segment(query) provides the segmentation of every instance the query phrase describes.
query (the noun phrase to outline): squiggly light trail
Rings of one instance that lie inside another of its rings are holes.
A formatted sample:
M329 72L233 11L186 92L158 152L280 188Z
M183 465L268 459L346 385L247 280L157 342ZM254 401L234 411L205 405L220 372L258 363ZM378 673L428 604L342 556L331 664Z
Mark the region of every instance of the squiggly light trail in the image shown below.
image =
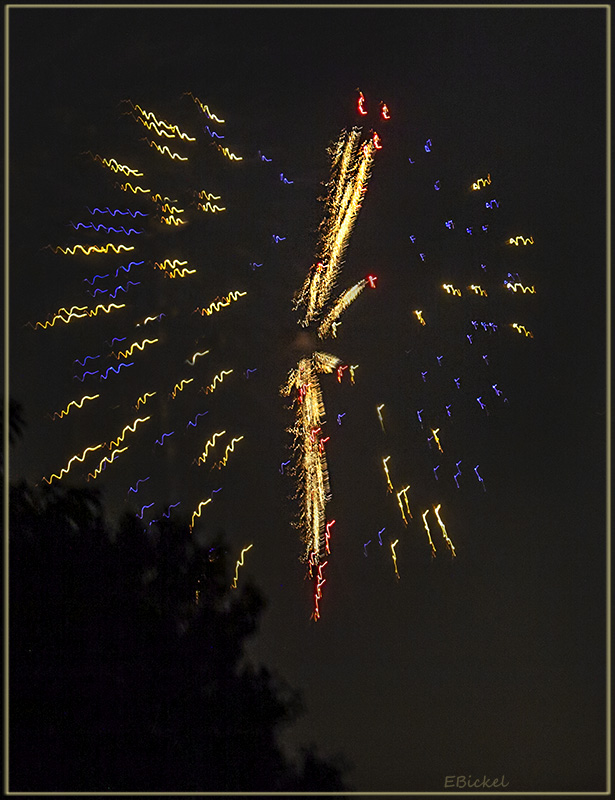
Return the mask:
M126 451L128 447L123 448L114 450L109 456L105 456L101 461L94 471L95 472L88 473L87 480L94 479L105 469L106 465L112 463L119 454Z
M229 294L222 298L218 298L211 303L207 308L199 309L195 310L200 311L201 315L207 315L209 316L223 308L229 306L231 302L236 301L241 297L246 296L248 292L232 291Z
M59 412L54 412L51 418L54 419L58 418L62 418L68 414L72 405L78 408L82 408L85 401L88 400L92 400L101 396L97 394L93 396L88 396L86 395L78 401L71 401L65 409Z
M215 376L211 384L207 386L203 393L207 394L213 392L218 384L222 383L222 382L226 376L231 374L234 371L232 370L223 370Z
M88 447L79 455L72 456L65 468L62 468L59 474L54 473L48 478L43 477L43 479L46 483L51 484L54 478L61 479L64 475L68 473L73 463L78 462L83 462L88 452L94 452L105 445L102 443L95 446Z
M207 105L202 103L199 98L193 95L192 92L185 92L184 95L190 96L197 105L198 105L202 112L206 114L209 118L216 122L220 124L224 124L225 120L220 119L212 113Z
M245 436L240 436L242 437L233 438L230 444L226 447L224 456L214 467L220 469L228 464L228 459L230 455L234 450L235 444L243 440Z
M511 327L515 329L520 333L524 334L527 337L533 338L533 333L527 329L522 325L516 323L512 323Z
M521 240L521 244L525 246L526 245L533 245L534 243L533 237L526 238L521 235L517 235L519 236L509 238L506 243L507 244L512 245L519 246L519 240Z
M107 167L116 173L121 172L128 176L134 175L136 177L143 177L143 173L124 165L118 163L115 158L109 159L103 158L98 154L94 155L90 150L83 154L89 154L94 161L99 161L102 165Z
M240 559L236 562L235 576L233 581L230 588L237 588L238 572L240 566L243 566L244 562L244 554L250 550L254 546L251 544L242 550L240 555Z
M160 339L155 339L151 340L145 339L141 342L134 342L127 350L119 352L117 355L117 358L126 358L132 355L133 350L136 348L142 352L147 344L152 344L157 343Z
M486 179L478 178L477 181L472 184L472 190L479 190L485 186L491 184L491 177L489 173Z
M206 442L204 451L197 460L197 464L205 463L208 455L209 451L215 444L216 439L220 437L227 432L224 430L213 434L210 440Z
M122 251L130 251L135 249L134 246L126 246L121 244L117 246L111 243L109 243L102 245L91 245L86 247L80 244L78 244L72 247L63 248L60 246L54 247L50 245L48 247L56 254L59 252L65 255L75 255L79 251L84 255L88 256L94 253L108 253L110 250L117 254Z

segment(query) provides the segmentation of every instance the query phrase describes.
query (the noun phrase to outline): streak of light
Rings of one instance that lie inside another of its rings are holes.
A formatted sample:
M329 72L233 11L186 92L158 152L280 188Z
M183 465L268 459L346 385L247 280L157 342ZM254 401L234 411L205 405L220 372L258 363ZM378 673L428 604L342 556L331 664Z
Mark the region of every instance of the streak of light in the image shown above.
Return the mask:
M170 431L172 432L163 433L161 436L160 440L156 440L156 442L155 443L161 446L163 446L165 438L168 438L174 435L174 431Z
M533 245L534 243L533 237L526 238L521 235L515 236L517 237L512 237L506 241L506 244L518 246L521 239L521 245Z
M183 391L184 386L194 381L194 377L189 379L183 379L178 383L174 387L172 391L169 396L173 399L177 398L176 397L178 392Z
M442 287L443 288L447 291L447 293L459 296L462 294L461 289L455 287L451 284L443 284Z
M194 421L189 421L186 427L187 428L191 426L196 428L198 418L206 415L210 412L207 411L205 412L201 412L196 414Z
M145 393L137 399L137 401L134 407L138 410L140 404L146 405L147 399L156 395L156 392L152 392L150 393Z
M231 370L223 370L215 376L211 384L207 386L203 393L207 394L213 392L218 384L222 383L225 377L233 372L232 368Z
M346 415L346 411L342 413L337 415L337 419L338 425L339 425L343 424L341 422L342 418Z
M238 156L230 151L229 148L220 145L216 145L218 149L227 158L232 161L239 161L243 160L243 157Z
M230 588L237 588L238 572L240 566L243 566L244 562L244 554L250 550L254 546L251 543L248 547L244 548L241 552L240 559L236 562L235 576L233 581Z
M473 285L475 284L468 286L468 289L472 291L476 294L482 296L488 296L486 291L479 286L480 285Z
M128 493L132 492L136 494L137 493L139 484L147 481L151 478L149 477L142 479L138 479L134 487L130 487Z
M383 432L385 432L385 429L382 415L381 411L384 407L384 404L380 404L377 408L377 413L381 427Z
M432 557L436 557L436 550L434 544L432 540L430 531L429 526L427 522L426 517L430 509L427 509L422 515L424 526L425 527L432 552Z
M104 166L108 168L115 173L120 172L128 176L133 175L136 177L143 177L143 173L129 167L125 165L119 164L115 158L107 159L102 157L98 154L94 155L91 151L87 151L81 155L89 154L94 161L98 161Z
M190 366L194 366L197 358L205 355L209 353L211 351L207 350L206 351L196 352L193 355L190 359L187 359L185 363L192 365Z
M391 481L388 467L387 463L390 459L390 456L386 456L388 457L382 459L384 469L389 489L387 490L393 493L394 491L393 486Z
M148 194L151 192L151 188L146 188L139 186L133 186L131 182L127 182L123 184L114 184L117 186L123 191L130 191L134 194L142 193L144 194Z
M224 430L219 432L214 433L210 440L207 441L204 447L205 448L203 452L199 457L197 461L198 464L204 463L206 461L209 451L215 444L216 439L220 437L227 432Z
M143 136L143 140L147 142L150 146L154 148L163 155L167 155L170 159L175 160L184 161L188 161L188 157L181 156L178 152L172 152L167 145L160 146L157 142L148 139Z
M205 501L201 501L196 509L193 513L191 518L191 522L189 527L191 532L193 531L195 519L201 516L202 509L212 501L212 498L210 498Z
M326 581L322 576L322 571L329 561L326 561L318 565L318 573L316 581L316 588L314 597L315 601L314 611L312 617L316 622L320 617L319 602L322 597L322 587Z
M159 339L149 340L145 339L141 342L134 342L127 350L119 352L116 357L119 358L125 358L130 356L135 348L143 352L146 344L151 344L155 343L159 341Z
M443 454L443 450L441 446L440 441L437 435L440 429L441 428L436 428L438 429L432 429L433 438L439 451Z
M473 183L471 187L472 190L479 190L485 186L491 184L491 177L489 173L487 178L478 178L476 182Z
M455 549L452 542L448 536L445 526L439 514L439 511L441 507L441 503L434 507L434 511L436 515L438 522L440 526L445 540L454 558L456 555Z
M186 95L191 97L196 104L198 105L202 112L206 114L209 118L216 122L220 124L224 124L225 120L219 118L214 114L210 110L208 106L200 101L199 98L193 95L192 92L185 92L182 96Z
M365 557L367 557L367 553L366 549L369 543L371 543L371 539L363 545L364 549L364 553Z
M126 246L121 244L117 246L111 243L108 243L103 245L90 245L86 247L80 244L78 244L72 247L63 248L60 246L54 247L50 245L45 246L49 248L56 254L59 252L65 255L75 255L79 251L84 255L88 256L94 253L108 253L110 249L116 254L122 251L130 251L135 249L134 246Z
M62 468L59 474L54 473L48 478L43 477L43 479L46 483L51 484L54 478L61 479L64 475L68 473L71 467L74 462L83 462L88 452L94 452L105 445L102 443L95 446L88 447L79 455L72 456L65 468Z
M413 314L414 313L421 325L426 325L426 323L422 315L424 313L420 310L414 310Z
M335 520L332 520L326 524L325 531L325 548L327 553L330 554L330 547L331 527L335 524Z
M236 301L241 297L246 296L248 292L232 291L230 293L222 298L217 298L206 308L198 308L195 310L200 312L202 316L207 315L209 316L223 308L229 306L231 302Z
M412 520L412 515L410 510L408 501L407 496L407 492L410 487L409 485L398 492L396 496L398 504L400 508L401 514L405 525L408 525L408 520L406 517L406 512L408 513L408 517ZM404 499L405 510L401 500L402 495Z
M479 481L482 485L483 486L483 490L486 491L484 480L480 475L478 471L479 465L477 464L474 469L474 471Z
M78 401L71 401L65 409L59 412L54 412L51 416L52 420L56 418L61 418L65 416L69 413L71 407L74 406L78 408L83 408L83 403L87 400L92 400L101 396L97 393L95 396L89 396L85 395Z
M230 453L234 452L235 444L239 442L244 439L244 436L240 436L242 437L233 438L230 444L226 446L224 457L214 466L219 469L227 465Z
M110 449L113 446L117 447L123 440L128 432L134 433L136 429L137 425L150 419L151 417L149 416L145 418L139 418L135 420L132 424L126 424L120 435L116 440L112 440L109 444Z
M394 565L394 568L397 579L400 579L400 577L397 566L397 558L395 550L395 548L399 541L399 539L396 539L394 543L393 541L391 544L392 557Z
M527 292L534 294L535 292L535 286L525 286L519 282L514 283L514 284L509 281L504 281L504 285L505 285L507 289L511 290L516 293L519 288L524 294Z
M119 454L126 451L129 447L126 447L114 450L113 450L110 456L105 456L93 472L88 473L86 480L94 479L105 469L106 465L112 463Z
M527 337L533 338L533 336L532 332L525 328L525 326L517 324L518 323L514 323L510 326L515 329L520 333L522 333Z

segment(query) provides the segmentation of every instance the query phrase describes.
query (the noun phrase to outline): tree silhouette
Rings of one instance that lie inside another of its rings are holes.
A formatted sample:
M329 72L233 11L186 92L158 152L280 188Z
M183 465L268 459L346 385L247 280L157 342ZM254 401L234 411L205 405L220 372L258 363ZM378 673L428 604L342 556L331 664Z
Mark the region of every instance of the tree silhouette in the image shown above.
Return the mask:
M313 746L304 750L298 764L290 762L277 742L280 729L296 720L303 710L300 696L266 668L242 663L244 640L255 632L265 600L251 583L233 590L223 535L210 542L198 541L184 525L165 520L144 531L134 516L126 516L113 531L108 528L98 494L82 489L35 488L22 484L10 489L10 790L15 791L343 791L342 764L321 759Z

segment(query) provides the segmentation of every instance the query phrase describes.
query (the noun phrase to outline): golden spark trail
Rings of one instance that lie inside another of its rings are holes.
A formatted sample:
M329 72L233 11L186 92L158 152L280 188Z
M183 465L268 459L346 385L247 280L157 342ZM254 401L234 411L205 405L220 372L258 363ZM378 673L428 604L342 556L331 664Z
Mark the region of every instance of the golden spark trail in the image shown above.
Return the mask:
M212 498L209 498L208 500L200 502L196 510L193 512L190 525L190 531L192 531L194 527L194 523L195 519L201 516L202 509L212 501Z
M468 289L481 296L488 296L486 291L483 289L478 285L469 285Z
M517 324L518 323L514 323L510 326L515 329L520 333L524 333L526 337L534 338L532 332L526 329L525 326Z
M211 351L208 350L200 352L195 352L191 358L191 359L186 360L186 363L191 364L189 365L194 366L197 358L205 355L209 353Z
M184 157L179 154L175 152L171 152L167 144L161 147L157 142L146 139L144 139L150 146L155 148L159 152L164 155L168 155L172 160L188 161L188 157Z
M384 470L386 476L387 482L389 489L388 489L391 493L395 492L391 481L387 463L390 459L390 456L386 456L388 457L382 459Z
M439 504L433 508L436 515L438 522L440 526L445 540L454 557L456 554L454 546L447 534L446 529L443 522L440 517L439 512L440 507L441 509L441 504Z
M89 473L86 480L95 479L103 471L105 464L109 464L113 462L117 456L128 449L128 446L123 448L114 450L110 456L105 456L101 461L98 466L93 473Z
M191 92L185 92L184 95L190 96L193 100L200 108L202 112L206 114L209 118L218 123L224 124L225 120L220 119L213 114L209 109L209 107L201 102L198 97L194 96Z
M101 444L91 447L85 449L82 454L73 456L69 461L66 467L61 470L59 474L53 473L49 479L43 477L43 480L50 485L54 477L60 480L63 476L69 472L72 464L76 461L83 462L88 452L94 452L105 445L101 443Z
M405 524L408 525L408 521L401 501L401 497L403 496L405 504L406 510L410 519L412 519L412 514L411 514L407 497L407 492L410 487L409 485L396 494L398 504L401 512L402 518Z
M65 255L75 255L79 249L83 255L89 256L93 253L108 253L110 248L115 254L125 251L131 251L135 249L134 246L116 245L110 243L103 245L92 245L85 247L79 243L73 247L63 248L59 246L55 247L49 246L56 255L59 252Z
M440 452L443 453L443 450L441 446L440 441L437 435L438 431L439 432L440 428L436 428L438 429L432 429L432 432L434 440Z
M214 466L219 469L227 465L230 453L234 452L234 448L235 444L244 439L244 436L232 439L231 443L226 447L224 457Z
M123 191L130 191L134 194L142 193L147 194L151 193L151 189L138 186L134 186L129 182L122 184L115 184Z
M231 583L231 588L237 588L238 572L240 566L243 566L244 562L244 554L252 548L254 544L250 544L250 545L242 550L240 555L240 559L236 563L235 575L232 585Z
M397 579L400 579L400 577L397 566L397 557L395 552L395 548L399 541L399 539L398 539L391 543L391 545L392 557L394 565L395 572Z
M326 337L331 330L337 320L346 309L361 293L368 283L367 279L364 279L342 293L332 308L328 313L318 328L318 336L322 338ZM333 327L332 335L335 337L335 328Z
M119 358L126 358L130 356L135 348L139 349L140 351L144 350L146 344L151 344L155 343L159 341L159 339L150 340L145 339L141 342L134 342L127 350L119 352L116 357Z
M519 282L513 284L513 283L509 282L505 282L504 286L505 285L507 289L511 290L516 293L519 288L524 294L527 292L534 294L535 292L535 286L525 286Z
M128 424L125 426L117 440L112 440L108 445L110 448L114 446L117 447L123 440L128 432L134 433L138 424L146 421L152 418L149 416L145 418L137 418L132 424L132 428L130 424Z
M489 173L486 179L478 178L476 182L473 183L471 189L474 190L479 190L483 187L487 185L491 184L491 177Z
M443 284L442 288L444 288L447 292L447 293L459 296L462 294L461 290L455 287L451 284Z
M84 155L89 154L94 161L99 161L102 165L107 167L116 173L121 172L128 176L133 175L136 177L143 177L143 173L124 165L119 164L114 158L110 159L102 158L99 154L94 155L91 151L87 151Z
M423 318L422 313L424 313L420 310L416 310L412 313L414 313L421 325L425 326L426 324L425 320Z
M506 244L518 246L519 244L519 240L522 240L521 243L524 246L529 244L532 245L535 243L532 237L526 238L521 235L515 237L511 237L506 243Z
M246 296L248 292L231 291L228 295L222 298L217 298L207 308L197 309L203 317L204 314L209 316L223 308L229 306L231 302L236 301L241 297Z
M431 536L429 526L426 520L426 516L430 510L428 508L422 515L423 522L427 533L428 538L432 551L432 556L435 557L436 555L436 550L433 542Z
M198 464L205 463L210 449L215 445L216 438L219 438L227 432L224 430L213 434L212 438L206 442L204 452L199 457L197 461Z
M205 394L212 393L215 389L217 384L222 383L222 382L226 376L231 374L234 371L232 370L225 371L223 370L215 376L211 384L204 390Z
M194 377L189 379L183 379L178 383L174 387L170 395L171 399L175 399L178 393L183 390L184 386L194 381Z
M68 404L67 408L59 412L56 412L51 416L52 420L56 418L61 418L65 416L69 413L71 407L75 406L78 408L83 408L83 403L87 400L92 400L101 396L97 394L93 396L86 396L82 397L79 401L72 401Z
M141 402L144 406L150 396L151 397L152 397L156 395L156 392L146 393L139 397L135 405L135 409L139 410L138 409Z
M382 405L377 406L377 413L381 427L383 432L385 432L385 429L382 415L381 411L384 407L384 404L380 404Z
M220 145L216 145L218 149L227 158L232 161L239 161L243 160L243 157L240 157L230 151L229 148Z

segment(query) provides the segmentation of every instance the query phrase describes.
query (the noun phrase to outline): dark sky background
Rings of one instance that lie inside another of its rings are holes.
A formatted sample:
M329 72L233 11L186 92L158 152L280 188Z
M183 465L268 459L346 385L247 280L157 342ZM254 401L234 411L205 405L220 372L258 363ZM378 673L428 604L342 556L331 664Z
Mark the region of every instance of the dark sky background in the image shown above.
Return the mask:
M353 766L349 776L355 791L442 791L446 775L506 777L511 792L604 790L605 786L606 274L605 236L606 10L578 8L258 8L88 8L10 9L10 395L23 404L28 428L11 461L11 477L39 482L87 445L110 437L133 418L125 409L154 382L169 389L189 372L183 361L196 337L212 349L201 380L233 367L228 384L209 398L185 391L175 404L159 402L151 426L103 477L111 518L126 509L127 486L150 473L150 484L138 496L162 509L181 499L185 515L218 487L205 530L224 529L233 555L252 542L244 568L270 601L249 653L303 691L308 713L284 738L290 749L313 739L325 754L343 753ZM373 271L380 278L376 292L366 290L345 315L338 336L321 347L358 367L355 386L323 376L334 533L318 623L310 621L313 585L304 578L290 477L279 470L290 455L292 412L277 390L299 355L291 301L314 257L328 167L326 149L342 128L362 123L355 111L358 86L383 141L339 281L340 291ZM126 297L125 317L89 319L43 331L26 327L64 305L94 303L83 280L101 270L86 258L54 256L44 245L102 241L66 226L85 218L85 205L143 208L113 187L108 173L81 152L88 150L143 168L151 185L207 188L222 195L229 210L173 232L149 224L136 250L145 258L186 257L201 270L192 284L166 281L150 269ZM155 310L167 312L161 349L105 382L83 383L84 393L102 392L97 409L53 424L45 416L82 395L72 365L113 335L135 336L131 324ZM138 140L142 129L118 112L127 97L201 137L190 166L162 160ZM245 436L224 471L202 475L190 462L213 431ZM190 90L225 118L226 145L246 157L240 165L228 163L212 146L186 93ZM452 560L431 524L439 555L432 560L419 514L438 502L458 556ZM389 454L397 488L409 483L414 517L407 529L386 486L380 459ZM484 302L452 299L439 288L445 280L464 286L478 278L492 290ZM445 453L439 460L416 417L422 407L440 421ZM234 288L249 296L208 319L191 312ZM536 288L536 295L514 296L500 286L508 270ZM499 331L467 343L468 319L495 320ZM183 427L162 449L152 442L178 419ZM519 234L534 236L534 247L504 247L506 238ZM471 182L490 173L493 182L484 192L468 192ZM386 100L393 118L381 126L374 111ZM185 422L207 410L195 439ZM514 320L534 331L532 340L510 330ZM394 573L389 542L397 539L399 581ZM506 405L490 390L494 381L506 393ZM425 329L412 314L414 308L425 308ZM489 222L489 234L464 229ZM375 414L384 402L385 434ZM460 489L451 476L461 458ZM475 401L489 396L488 416ZM478 463L486 492L472 472Z

